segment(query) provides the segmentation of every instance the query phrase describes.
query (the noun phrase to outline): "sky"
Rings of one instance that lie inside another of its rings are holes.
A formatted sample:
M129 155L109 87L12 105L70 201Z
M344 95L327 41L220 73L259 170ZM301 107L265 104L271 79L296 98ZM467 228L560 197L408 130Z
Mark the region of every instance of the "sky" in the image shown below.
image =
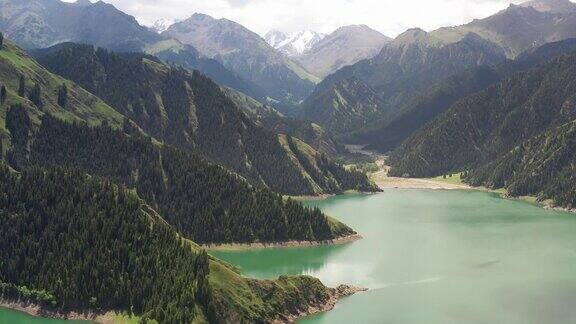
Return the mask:
M409 28L418 27L428 31L441 27L464 24L475 18L484 18L506 8L511 3L523 2L520 0L103 0L114 5L119 9L137 18L139 22L145 25L151 25L160 18L170 22L182 20L197 12L207 14L217 18L226 18L237 22L262 35L271 30L277 30L285 32L293 32L308 29L328 34L340 26L355 24L365 24L393 38ZM71 3L75 0L65 0Z

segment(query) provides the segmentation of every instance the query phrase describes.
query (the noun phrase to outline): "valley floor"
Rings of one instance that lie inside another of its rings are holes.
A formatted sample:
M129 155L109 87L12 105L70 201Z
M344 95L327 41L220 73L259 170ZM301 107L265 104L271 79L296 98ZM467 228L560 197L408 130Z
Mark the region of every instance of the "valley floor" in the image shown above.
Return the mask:
M460 181L460 175L454 175L445 179L443 177L433 178L407 178L389 177L388 174L389 168L385 163L386 156L378 155L376 158L376 163L380 170L370 175L372 180L383 190L388 189L436 189L451 190L474 189L480 189L478 188L474 188Z

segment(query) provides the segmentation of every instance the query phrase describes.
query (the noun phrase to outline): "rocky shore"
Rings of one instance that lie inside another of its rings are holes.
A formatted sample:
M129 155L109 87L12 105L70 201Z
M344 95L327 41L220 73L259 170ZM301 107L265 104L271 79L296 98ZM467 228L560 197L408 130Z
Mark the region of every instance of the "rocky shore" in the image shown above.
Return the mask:
M241 243L219 244L209 244L201 245L201 247L207 250L218 251L243 250L244 249L271 248L280 248L303 247L309 247L325 245L336 245L350 243L362 239L362 236L358 234L353 234L329 240L319 241L296 241L274 242Z
M367 291L367 288L363 288L346 285L341 285L335 288L329 288L329 298L325 302L317 303L310 305L305 309L300 310L299 312L283 316L276 323L293 323L298 319L304 317L312 315L329 311L333 309L340 299L361 292Z

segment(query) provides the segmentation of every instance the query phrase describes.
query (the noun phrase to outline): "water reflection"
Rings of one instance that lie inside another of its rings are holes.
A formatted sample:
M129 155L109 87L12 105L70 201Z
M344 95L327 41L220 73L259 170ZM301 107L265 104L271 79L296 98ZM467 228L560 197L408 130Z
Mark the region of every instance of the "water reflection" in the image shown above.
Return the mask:
M244 251L224 251L211 253L216 257L225 260L239 267L243 274L252 277L266 279L272 279L284 274L294 275L307 274L314 275L323 269L327 269L327 262L340 254L345 252L350 246L350 244L343 245L310 247L306 248L281 248L259 249Z
M576 308L573 301L576 294L576 216L572 214L547 211L527 203L501 199L492 194L479 192L450 191L390 190L380 195L347 195L307 203L321 208L327 213L350 225L365 238L345 246L331 246L312 248L249 251L216 255L241 266L245 274L262 278L272 278L284 273L314 275L330 286L346 283L369 287L370 291L344 299L333 311L305 319L302 323L504 323L510 324L541 323L576 323Z

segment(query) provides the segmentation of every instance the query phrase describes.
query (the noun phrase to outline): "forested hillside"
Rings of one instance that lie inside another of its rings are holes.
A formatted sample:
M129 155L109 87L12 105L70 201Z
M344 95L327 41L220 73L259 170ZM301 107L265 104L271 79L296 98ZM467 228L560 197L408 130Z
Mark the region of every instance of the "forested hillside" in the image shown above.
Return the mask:
M33 120L37 121L42 114L49 113L70 121L77 120L83 120L93 124L98 124L104 120L111 124L119 127L122 123L122 115L113 109L101 100L74 83L49 72L32 59L25 53L9 41L4 38L3 45L0 49L0 87L3 88L0 103L0 135L6 144L8 135L5 129L5 117L8 106L15 104L21 104L27 108ZM61 92L65 89L65 95Z
M483 185L493 188L506 188L509 194L513 196L523 196L528 195L537 196L539 200L552 199L555 204L573 209L576 205L576 122L572 122L553 129L516 147L506 154L489 163L474 170L466 176L466 181L474 185Z
M358 78L352 77L325 88L322 84L315 91L302 105L302 112L300 117L312 121L321 125L334 134L344 134L361 128L381 117L384 113L383 111L384 103L376 92L369 86Z
M303 119L284 116L278 111L272 107L261 103L254 99L232 89L224 88L224 92L253 122L275 133L288 135L299 139L311 146L314 150L331 158L335 157L344 150L343 146L338 144L326 130L317 124Z
M68 44L64 46L37 54L41 63L55 73L74 80L91 92L96 94L155 138L180 148L197 152L245 177L254 184L264 185L278 192L295 195L339 192L348 189L374 189L365 176L354 175L359 181L351 185L333 173L333 178L338 184L338 192L312 180L309 173L314 172L290 157L292 153L282 145L276 134L254 124L221 90L217 85L199 73L190 73L181 69L166 66L153 58L136 54L117 54L88 46ZM311 152L313 158L321 158L319 154ZM332 167L339 167L331 163Z
M505 59L504 52L494 44L472 33L468 34L459 41L451 42L440 39L420 29L410 29L400 35L393 41L385 45L381 52L375 57L343 68L329 76L318 85L315 91L306 101L303 106L303 117L322 123L320 125L335 131L337 135L344 135L358 130L372 121L380 119L382 123L387 123L410 109L411 101L433 86L453 75L478 66L498 64ZM341 91L353 85L357 85L359 81L361 86L352 91Z
M63 168L49 169L31 168L17 174L0 164L0 254L3 265L0 269L0 294L4 299L31 302L51 311L118 311L126 315L133 314L145 321L151 319L163 323L187 323L272 322L307 309L312 305L327 302L332 291L322 285L319 280L308 277L285 277L272 281L250 280L242 277L219 261L210 258L194 244L181 236L134 193L101 179Z
M383 152L387 152L397 148L400 144L421 127L449 108L457 101L474 93L485 89L490 85L518 72L526 70L536 65L547 61L558 55L576 50L576 39L568 39L562 41L550 43L523 53L514 60L508 60L496 66L480 66L452 76L445 80L431 87L418 96L409 101L404 112L399 116L391 120L384 119L372 123L362 129L347 136L343 140L349 143L368 144L367 148Z
M33 130L25 109L19 106L14 106L9 109L7 122L8 128L12 135L12 145L7 154L7 161L18 170L30 165L49 166L62 166L82 170L87 173L102 176L136 190L140 196L161 213L169 223L186 236L199 243L250 242L275 242L292 240L307 241L319 241L332 239L353 233L351 229L327 217L318 210L311 210L289 199L285 200L279 195L268 190L252 187L239 177L218 166L210 164L197 156L165 145L161 146L153 144L150 138L138 135L128 137L118 130L105 126L94 128L80 124L74 125L60 121L48 115L44 116L38 131ZM346 175L338 175L344 179Z
M563 185L567 168L573 161L570 155L552 149L562 142L570 147L570 127L563 125L576 119L576 108L574 95L576 91L576 52L560 56L526 71L514 75L482 91L460 100L438 118L423 128L406 141L390 158L392 175L424 177L466 170L471 171L469 181L476 183L484 183L494 187L502 186L510 188L512 194L533 193L556 199L559 204L567 204L570 200L565 196L571 196L570 187ZM534 177L541 178L538 183Z

